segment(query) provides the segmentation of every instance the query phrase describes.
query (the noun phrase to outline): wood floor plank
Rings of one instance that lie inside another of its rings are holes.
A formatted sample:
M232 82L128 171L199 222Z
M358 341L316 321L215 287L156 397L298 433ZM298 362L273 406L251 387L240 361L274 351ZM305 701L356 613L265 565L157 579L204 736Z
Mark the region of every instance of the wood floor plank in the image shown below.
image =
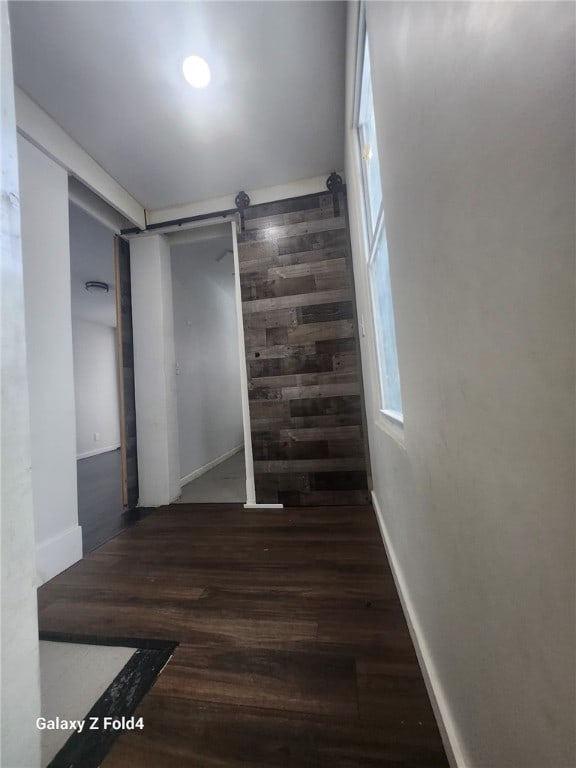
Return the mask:
M332 285L328 286L328 278L323 281L329 288L326 290L320 289L320 290L302 294L288 295L271 298L248 300L244 301L242 305L243 314L257 313L289 308L296 307L302 307L325 304L330 304L342 301L348 301L351 297L351 289L347 283L340 281L332 290Z
M330 438L337 441L351 439L361 439L361 431L359 426L354 426L342 427L333 427L293 428L281 429L279 435L280 439L287 439L293 441L306 441Z
M405 726L398 717L381 724L380 729L364 727L351 718L329 719L315 715L303 715L189 701L152 694L144 699L138 711L146 723L154 723L154 729L145 729L139 733L125 733L117 742L103 764L104 768L244 768L445 768L447 762L442 752L438 751L435 735L425 725Z
M312 233L288 236L276 240L279 255L291 254L296 252L311 251L322 249L328 249L333 250L347 248L348 244L348 230L339 228L331 231L320 231L316 233Z
M354 658L306 651L287 651L264 648L232 648L216 646L185 645L177 649L171 662L157 684L155 693L187 699L193 689L195 700L279 710L330 715L353 716L357 714L356 686L356 672Z
M285 400L296 400L329 398L338 396L359 395L361 385L359 381L355 380L341 383L300 386L282 387L280 391L280 399Z
M247 246L239 243L240 265L241 276L255 279L259 275L264 279L270 269L280 266L289 266L299 264L310 264L320 261L346 258L346 244L344 240L332 247L310 249L295 252L285 251L281 254L271 251L259 257L246 250Z
M297 308L289 308L266 312L252 313L247 314L244 318L244 327L250 329L284 327L291 325L296 325L298 322Z
M250 219L245 220L245 227L246 231L253 229L257 229L281 226L288 223L296 223L313 220L317 219L322 212L320 207L309 210L300 211L289 213L280 213L275 215ZM334 216L332 208L331 217Z
M315 220L314 219L295 223L288 223L273 226L272 236L276 239L282 239L294 237L304 237L318 233L322 233L342 229L346 226L345 219L340 216L331 218L322 217ZM265 239L270 237L269 229L265 226L261 228L248 229L241 238L244 243L248 243Z
M254 470L255 474L272 472L281 473L285 472L289 473L308 472L334 472L354 470L362 470L365 466L365 461L363 457L355 458L321 459L292 460L280 461L254 461Z
M296 326L287 330L287 343L290 345L304 345L310 342L317 342L326 340L349 339L354 337L354 323L350 320L340 320L331 322L313 323Z
M173 657L134 714L144 719L144 731L123 731L102 764L104 768L366 768L447 768L448 764L386 558L374 512L370 506L297 507L280 510L247 510L236 504L181 504L157 510L39 589L40 629L112 637L156 638L179 642ZM349 488L357 494L359 472L313 472L302 475L320 500L324 481L330 494L341 477L342 499ZM282 482L282 473L266 475L266 483ZM298 490L298 472L285 477Z
M283 359L290 356L299 356L297 355L311 356L316 354L316 348L314 343L299 345L288 345L284 344L278 345L273 345L266 347L262 346L247 350L247 360L262 359Z
M349 383L358 381L357 372L340 372L326 371L328 372L312 373L286 374L274 376L266 376L252 377L252 383L253 387L277 388L294 387L303 387L315 385Z
M275 267L268 270L268 279L281 278L290 278L329 273L347 273L348 265L346 258L342 258L299 264Z

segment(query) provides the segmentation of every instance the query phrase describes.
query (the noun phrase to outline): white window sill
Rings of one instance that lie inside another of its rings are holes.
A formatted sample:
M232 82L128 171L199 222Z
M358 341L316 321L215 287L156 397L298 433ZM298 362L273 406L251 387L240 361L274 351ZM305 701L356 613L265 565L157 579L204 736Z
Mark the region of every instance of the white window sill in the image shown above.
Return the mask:
M376 426L391 437L405 451L404 427L403 422L402 415L392 411L380 409L375 420Z

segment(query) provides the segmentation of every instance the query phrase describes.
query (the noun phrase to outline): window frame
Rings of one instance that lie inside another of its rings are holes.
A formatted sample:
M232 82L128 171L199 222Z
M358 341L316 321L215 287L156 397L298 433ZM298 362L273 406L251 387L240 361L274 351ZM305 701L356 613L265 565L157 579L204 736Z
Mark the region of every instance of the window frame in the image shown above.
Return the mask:
M374 222L370 197L370 189L366 162L363 156L363 149L365 145L363 124L360 120L363 88L365 84L364 72L366 59L369 54L369 46L366 25L364 3L359 8L358 38L353 121L353 128L355 135L357 168L359 172L362 205L361 210L365 243L367 280L370 296L370 307L373 335L373 350L376 367L377 390L379 399L377 423L403 445L403 436L404 418L401 385L400 386L401 412L386 407L386 390L385 386L386 366L378 342L376 320L379 316L378 305L375 293L374 271L382 238L386 238L386 231L384 221L384 202L381 190L379 209ZM391 294L391 310L395 325L393 298ZM373 92L372 87L372 111L374 115ZM396 333L395 337L396 359L397 355Z

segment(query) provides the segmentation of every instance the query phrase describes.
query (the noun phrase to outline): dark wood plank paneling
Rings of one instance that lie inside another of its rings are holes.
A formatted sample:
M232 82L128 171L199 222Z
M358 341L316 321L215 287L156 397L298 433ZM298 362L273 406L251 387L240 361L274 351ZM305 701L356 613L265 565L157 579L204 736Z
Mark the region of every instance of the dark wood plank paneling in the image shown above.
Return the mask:
M279 296L273 298L255 299L243 297L243 314L266 312L273 310L295 307L302 307L321 304L331 304L335 302L351 300L351 293L349 289L339 286L334 289L322 290L317 290L316 279L311 279L307 288L300 281L298 286L288 286L286 290L298 290L296 294L280 294L281 288L277 288ZM299 293L304 290L308 292Z
M117 304L117 331L120 352L119 357L121 363L120 392L121 448L123 499L126 509L132 509L136 507L139 495L137 454L133 340L131 288L130 259L129 243L121 237L115 237L115 261Z
M239 235L239 256L251 420L257 501L297 504L342 504L342 490L325 483L317 489L313 480L318 471L335 479L339 474L352 472L359 485L345 488L347 503L366 503L367 495L365 444L362 422L360 362L355 316L352 271L344 196L340 197L336 207L331 193L251 207L246 213L246 231ZM341 427L354 430L345 440L338 432ZM301 429L301 438L294 432Z
M371 506L284 509L271 514L266 510L245 510L241 505L176 505L157 511L39 589L39 622L41 630L120 637L147 637L180 642L172 658L134 714L144 719L144 730L123 731L102 764L103 768L337 768L399 766L406 768L448 768L446 759ZM291 486L297 492L305 488L310 476L290 475ZM303 490L312 503L324 497L320 490ZM356 501L359 491L346 491L340 496Z

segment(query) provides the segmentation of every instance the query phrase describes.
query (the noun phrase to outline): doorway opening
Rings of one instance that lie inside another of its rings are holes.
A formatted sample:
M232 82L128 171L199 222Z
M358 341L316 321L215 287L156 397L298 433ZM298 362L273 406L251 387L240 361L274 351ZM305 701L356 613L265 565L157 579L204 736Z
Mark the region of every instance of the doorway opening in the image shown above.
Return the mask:
M176 369L176 395L178 419L181 494L176 503L243 503L247 501L242 401L241 366L238 341L238 327L233 238L230 223L189 230L168 236L170 248Z
M118 379L116 297L113 231L70 200L69 208L71 297L75 397L78 515L82 533L84 555L92 551L114 535L123 527L122 476L120 448L121 440Z

